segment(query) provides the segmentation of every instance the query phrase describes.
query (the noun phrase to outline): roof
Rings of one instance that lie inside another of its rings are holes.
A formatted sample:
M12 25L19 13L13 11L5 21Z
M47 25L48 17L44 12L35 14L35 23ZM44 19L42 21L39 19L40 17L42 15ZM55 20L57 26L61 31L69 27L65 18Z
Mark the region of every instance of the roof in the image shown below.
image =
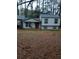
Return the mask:
M40 14L40 17L43 18L59 18L59 16L58 15L48 14Z
M26 22L41 22L33 19L30 19L25 21Z
M24 16L23 16L17 15L17 19L28 19Z

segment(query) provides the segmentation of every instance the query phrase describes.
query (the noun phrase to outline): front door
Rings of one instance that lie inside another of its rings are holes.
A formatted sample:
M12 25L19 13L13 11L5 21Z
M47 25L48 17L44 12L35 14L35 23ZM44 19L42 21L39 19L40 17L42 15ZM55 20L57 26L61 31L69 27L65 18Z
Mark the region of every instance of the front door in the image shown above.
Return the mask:
M36 22L35 24L35 28L38 29L39 29L39 22Z

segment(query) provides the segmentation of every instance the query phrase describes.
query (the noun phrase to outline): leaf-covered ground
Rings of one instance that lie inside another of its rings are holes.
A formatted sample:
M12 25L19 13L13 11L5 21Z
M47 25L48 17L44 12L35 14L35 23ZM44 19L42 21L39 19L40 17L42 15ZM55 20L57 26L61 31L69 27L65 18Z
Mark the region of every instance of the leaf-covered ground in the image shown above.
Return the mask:
M17 30L17 59L61 59L61 32L59 31L42 31L36 30L37 31L28 30L30 31L26 30Z

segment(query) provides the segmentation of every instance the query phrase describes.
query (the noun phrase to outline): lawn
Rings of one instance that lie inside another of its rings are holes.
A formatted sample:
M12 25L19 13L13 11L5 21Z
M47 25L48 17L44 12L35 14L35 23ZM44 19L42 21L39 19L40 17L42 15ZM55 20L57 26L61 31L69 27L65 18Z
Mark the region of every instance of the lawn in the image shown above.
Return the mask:
M34 31L30 30L17 30L17 59L61 59L61 32L59 31L42 31L38 30Z

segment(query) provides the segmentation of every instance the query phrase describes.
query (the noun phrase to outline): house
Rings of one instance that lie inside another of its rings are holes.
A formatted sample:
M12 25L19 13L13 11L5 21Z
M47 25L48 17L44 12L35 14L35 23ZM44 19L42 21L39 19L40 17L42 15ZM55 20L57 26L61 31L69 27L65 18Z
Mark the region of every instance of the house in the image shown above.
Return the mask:
M48 14L40 14L41 27L41 29L59 29L60 23L60 17L58 15Z
M23 28L23 24L24 20L28 19L24 16L17 15L17 28Z
M40 27L40 20L34 19L27 19L29 20L25 20L23 23L23 28L26 29L39 29Z
M59 29L60 25L60 17L58 15L48 14L40 14L40 18L35 18L29 19L23 16L17 16L17 20L18 18L17 24L18 28L31 29Z
M30 19L25 17L26 16L17 16L17 28L21 28L28 29L39 29L40 27L40 22L39 18Z

